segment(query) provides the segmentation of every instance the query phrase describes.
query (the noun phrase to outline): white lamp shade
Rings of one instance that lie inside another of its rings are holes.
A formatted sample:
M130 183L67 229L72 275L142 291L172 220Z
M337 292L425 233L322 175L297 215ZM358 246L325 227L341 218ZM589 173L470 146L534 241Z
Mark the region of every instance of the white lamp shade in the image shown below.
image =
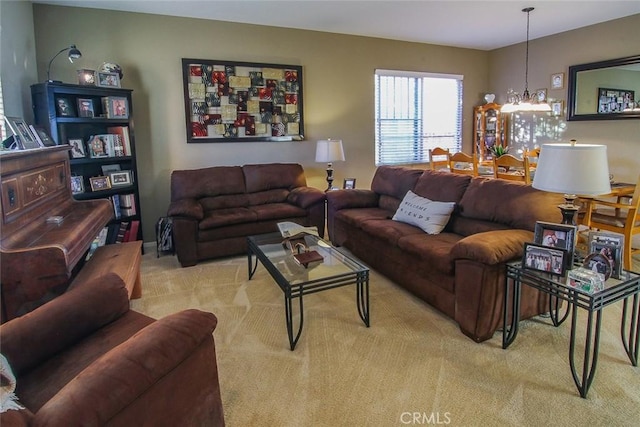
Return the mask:
M326 139L328 140L321 140L317 141L315 162L325 162L344 161L345 159L342 143L342 140Z
M532 185L535 189L558 193L592 196L606 194L611 192L606 146L602 145L582 144L566 144L543 144L540 153Z

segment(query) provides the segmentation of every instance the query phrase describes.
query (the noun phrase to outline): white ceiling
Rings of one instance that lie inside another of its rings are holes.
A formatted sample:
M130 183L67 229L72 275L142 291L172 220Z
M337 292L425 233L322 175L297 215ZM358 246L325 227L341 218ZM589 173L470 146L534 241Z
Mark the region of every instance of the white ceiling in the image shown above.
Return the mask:
M486 50L490 50L526 41L526 13L522 12L523 7L534 6L535 10L530 15L530 40L602 22L640 13L640 0L546 0L530 1L522 0L474 1L450 0L244 0L33 0L33 3L40 3L115 10L285 27L426 43Z

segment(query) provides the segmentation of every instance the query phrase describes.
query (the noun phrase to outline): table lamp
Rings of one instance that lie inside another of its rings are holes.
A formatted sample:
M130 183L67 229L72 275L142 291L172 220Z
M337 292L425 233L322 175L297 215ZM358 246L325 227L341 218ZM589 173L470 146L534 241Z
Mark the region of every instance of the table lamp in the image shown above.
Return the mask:
M48 63L46 72L47 76L47 82L51 83L52 82L61 82L59 81L55 81L50 79L50 72L51 66L55 58L62 53L69 50L68 57L69 60L72 64L74 59L78 59L82 57L82 53L78 50L75 44L74 44L60 50L59 52L54 55Z
M578 195L591 196L606 194L611 192L606 146L590 144L577 144L573 139L571 143L553 144L543 144L540 153L532 185L535 189L564 194L565 203L559 205L563 218L562 223L575 225L575 214L579 208L573 204Z
M315 162L326 162L328 163L326 171L327 173L327 179L328 186L325 191L329 191L332 189L333 177L333 173L332 162L337 161L344 161L345 159L342 143L342 140L325 139L317 141Z

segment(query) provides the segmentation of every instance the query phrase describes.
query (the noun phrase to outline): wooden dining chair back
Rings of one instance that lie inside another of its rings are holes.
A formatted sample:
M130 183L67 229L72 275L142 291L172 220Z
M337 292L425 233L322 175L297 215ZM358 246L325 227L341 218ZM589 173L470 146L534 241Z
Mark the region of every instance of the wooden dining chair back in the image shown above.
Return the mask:
M586 210L582 223L590 228L618 233L624 235L623 262L624 269L631 270L632 266L632 256L636 253L640 253L640 248L633 248L633 237L640 234L640 177L639 175L631 200L627 197L620 197L615 201L609 201L596 198L585 198Z
M528 160L526 156L521 159L509 154L505 154L499 157L495 157L493 161L494 165L494 177L497 178L524 182L527 184L531 184L530 168Z
M449 150L440 147L436 147L429 150L429 159L430 169L432 170L449 169Z
M539 147L534 149L525 151L524 153L524 157L528 158L530 168L536 168L537 166L538 160L540 153L540 149Z
M451 172L461 174L467 175L478 176L478 164L476 155L471 155L461 152L457 152L449 155L449 168Z

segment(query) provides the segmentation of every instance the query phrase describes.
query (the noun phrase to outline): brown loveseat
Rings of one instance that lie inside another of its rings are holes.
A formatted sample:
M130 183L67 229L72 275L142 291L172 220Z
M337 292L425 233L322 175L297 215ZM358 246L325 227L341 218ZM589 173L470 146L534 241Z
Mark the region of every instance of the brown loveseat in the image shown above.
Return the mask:
M464 334L479 342L491 338L502 320L505 273L504 263L521 257L523 253L523 242L532 241L536 221L561 222L561 217L557 205L563 202L560 195L542 192L520 183L498 179L487 179L436 171L384 166L377 169L370 190L341 190L327 193L328 214L328 233L333 244L343 246L372 267L456 321ZM427 234L417 227L391 219L408 190L432 201L455 202L456 206L445 229L440 234ZM548 311L547 299L534 290L524 286L522 297L522 318Z
M305 226L317 226L320 234L324 235L325 207L325 193L321 190L306 186L306 180L302 166L298 164L262 164L256 165L211 167L197 170L177 170L171 174L171 202L167 214L172 217L175 247L179 262L183 267L195 265L198 261L211 258L241 254L247 251L246 236L255 235L277 231L277 222L292 221Z
M75 286L57 298L27 314L0 325L0 341L2 353L7 359L16 377L16 394L25 409L8 411L0 414L0 426L161 426L223 426L224 420L218 378L214 340L212 334L218 320L213 314L195 310L187 310L156 320L129 309L127 290L122 280L115 274L109 273Z

